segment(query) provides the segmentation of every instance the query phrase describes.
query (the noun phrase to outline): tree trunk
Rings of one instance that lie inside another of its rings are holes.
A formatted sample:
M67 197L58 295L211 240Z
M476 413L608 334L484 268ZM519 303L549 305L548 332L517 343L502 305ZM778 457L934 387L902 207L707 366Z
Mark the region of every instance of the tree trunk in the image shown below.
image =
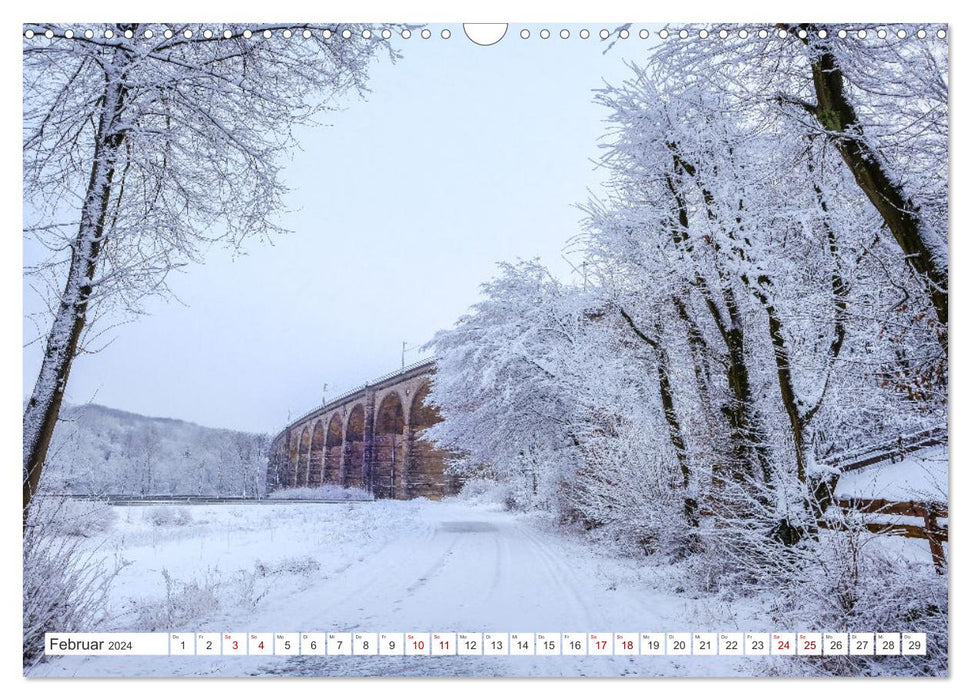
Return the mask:
M948 349L947 330L948 320L948 266L937 260L925 241L918 207L884 169L884 161L870 146L866 140L854 108L844 92L844 80L840 66L832 52L816 43L814 47L817 53L812 63L813 84L817 100L815 109L810 110L822 127L835 136L835 144L860 188L878 211L904 254L907 263L925 285L939 322L946 331L937 335L943 351L947 355ZM818 30L807 24L807 32L811 37Z
M697 503L690 493L691 473L684 433L675 409L669 371L669 360L660 340L661 335L659 325L655 327L653 338L644 333L622 307L620 313L636 335L654 350L656 357L659 390L664 414L668 427L669 439L675 452L682 475L682 482L685 490L684 503L684 515L693 528L698 526Z
M122 66L116 63L110 66L111 72L107 75L95 141L93 161L77 235L74 240L69 271L60 304L52 323L40 372L23 416L23 519L26 526L30 502L39 485L43 466L58 417L73 360L78 353L78 346L84 327L99 257L106 235L105 226L117 160L124 136L117 128L124 106L126 92L121 80ZM128 62L120 51L116 56L122 56L121 62Z
M791 370L789 349L783 334L783 326L774 306L762 298L769 322L769 333L773 347L781 400L789 422L794 445L798 480L802 483L807 481L805 424L794 384Z
M743 323L735 294L730 282L720 272L718 289L728 317L724 316L706 279L696 270L694 284L699 290L725 345L728 362L726 378L732 397L730 403L721 409L729 422L732 434L732 457L735 480L760 476L766 484L771 478L770 457L758 415L754 407L749 373L745 355ZM688 232L689 221L687 203L676 183L669 174L666 178L666 184L676 204L678 215L678 226L672 227L673 242L690 254L694 248ZM698 180L696 168L681 158L672 143L673 173L681 172L693 179L701 191L707 207L707 216L714 221L713 196ZM756 467L761 474L755 472Z
M666 351L660 345L657 349L657 369L660 394L665 418L668 425L669 439L675 451L682 474L682 485L685 491L683 502L684 514L689 524L693 527L698 527L697 501L691 494L691 472L686 444L683 431L674 406L673 395L668 368L669 360Z

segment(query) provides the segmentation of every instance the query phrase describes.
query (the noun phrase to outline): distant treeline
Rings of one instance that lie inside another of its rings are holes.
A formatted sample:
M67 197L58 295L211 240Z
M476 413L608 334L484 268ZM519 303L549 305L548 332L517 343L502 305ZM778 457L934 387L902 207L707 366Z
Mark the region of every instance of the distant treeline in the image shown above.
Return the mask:
M116 493L129 494L165 494L186 493L206 495L249 496L264 493L266 455L269 442L267 435L209 428L174 419L149 417L92 404L80 406L65 406L54 434L41 488L48 492L80 494Z

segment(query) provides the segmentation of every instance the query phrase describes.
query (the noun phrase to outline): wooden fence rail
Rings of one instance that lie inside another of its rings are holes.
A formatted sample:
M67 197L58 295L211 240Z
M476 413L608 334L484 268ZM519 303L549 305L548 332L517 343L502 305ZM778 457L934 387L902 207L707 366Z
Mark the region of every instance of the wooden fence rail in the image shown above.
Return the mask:
M924 525L871 522L863 526L872 533L927 539L936 571L944 573L946 560L943 543L948 541L948 527L939 523L939 518L944 519L948 517L947 505L939 502L899 501L891 501L884 499L851 498L838 500L835 505L845 510L871 514L904 516L922 518ZM838 521L824 520L819 523L820 527L832 529L846 529L846 524Z
M940 426L917 432L901 435L894 439L866 446L861 448L822 458L820 460L835 467L844 473L862 468L886 461L893 463L901 460L909 453L932 446L946 444L948 435L947 426Z

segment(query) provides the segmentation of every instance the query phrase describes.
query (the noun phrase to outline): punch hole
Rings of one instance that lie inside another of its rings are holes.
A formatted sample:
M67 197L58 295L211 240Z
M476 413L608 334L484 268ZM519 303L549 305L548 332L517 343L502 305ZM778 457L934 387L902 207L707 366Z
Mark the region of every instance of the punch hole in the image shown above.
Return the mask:
M467 37L474 43L481 46L488 46L496 44L504 38L508 28L508 24L500 23L467 23L463 25L463 29ZM523 39L528 38L529 34L528 30L523 29L520 35Z

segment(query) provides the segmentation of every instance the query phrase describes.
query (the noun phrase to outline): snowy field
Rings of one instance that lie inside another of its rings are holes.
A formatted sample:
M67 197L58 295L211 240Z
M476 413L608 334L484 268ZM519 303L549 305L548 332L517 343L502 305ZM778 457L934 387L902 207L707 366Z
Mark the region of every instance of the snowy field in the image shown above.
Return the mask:
M158 509L135 506L116 507L119 516L100 544L101 552L126 564L112 589L113 629L124 630L153 628L169 631L589 631L620 632L772 629L752 611L747 618L719 603L677 595L664 572L645 568L642 562L597 555L590 546L553 531L542 519L503 512L495 506L421 501L348 504L193 506L160 518ZM163 657L137 658L61 657L35 667L32 676L143 676L349 675L516 676L752 675L753 659L613 656L596 657L301 657L297 658Z

